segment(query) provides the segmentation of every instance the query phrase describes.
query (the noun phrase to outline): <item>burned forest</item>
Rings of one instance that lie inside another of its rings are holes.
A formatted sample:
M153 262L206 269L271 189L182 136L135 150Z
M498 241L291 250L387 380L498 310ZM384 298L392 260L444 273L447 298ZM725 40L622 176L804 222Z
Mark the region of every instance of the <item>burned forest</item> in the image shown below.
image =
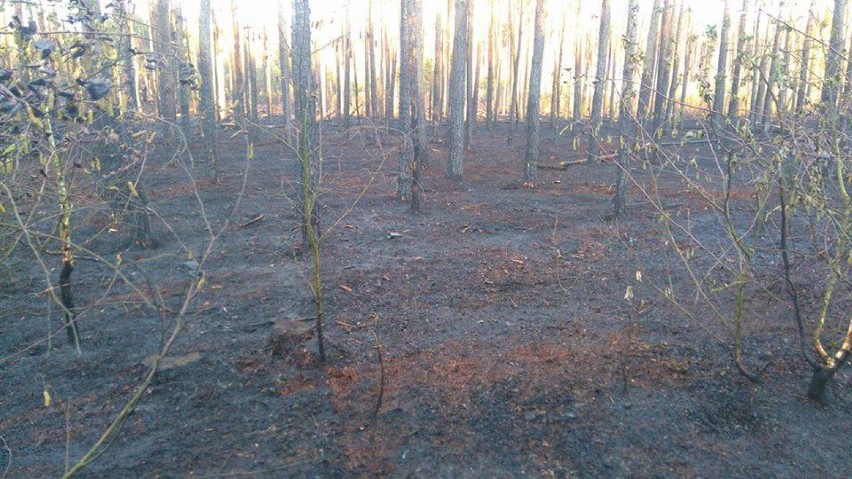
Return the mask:
M0 0L0 477L848 477L852 472L847 434L852 428L852 109L852 5L842 0Z

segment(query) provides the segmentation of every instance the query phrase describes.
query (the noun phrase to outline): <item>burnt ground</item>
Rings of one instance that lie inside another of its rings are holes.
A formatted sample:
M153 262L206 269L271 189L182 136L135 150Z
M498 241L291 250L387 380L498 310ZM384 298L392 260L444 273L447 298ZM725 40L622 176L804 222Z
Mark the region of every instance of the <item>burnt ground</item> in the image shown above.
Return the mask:
M147 179L157 245L125 249L126 227L110 233L108 209L82 199L77 237L93 252L112 260L121 252L120 271L140 289L135 292L101 264L81 258L74 274L84 352L79 358L65 343L56 306L50 308L41 271L23 246L3 265L0 292L0 477L54 477L89 448L128 399L148 368L142 362L158 350L173 325L191 277L182 265L188 258L184 245L200 256L211 240L202 218L206 214L214 231L224 228L202 267L207 281L194 300L171 356L180 359L159 373L110 449L82 473L81 477L519 477L845 477L852 466L848 435L852 428L852 375L847 367L837 375L825 405L804 397L810 372L796 349L797 335L781 288L750 292L744 343L747 364L761 371L762 383L750 383L732 366L723 328L704 307L689 300L689 281L660 232L659 213L633 188L628 221L608 221L615 171L612 163L571 165L565 170L540 169L538 189L520 189L522 134L510 145L504 130L490 135L481 128L465 162L465 183L445 179L446 147L438 141L430 144L431 164L424 176L428 214L415 216L393 198L396 159L391 142L379 146L370 132L325 136L322 211L327 363L318 363L316 339L275 337L275 327L302 329L314 316L307 262L297 256L298 223L290 202L292 162L273 140L262 140L248 165L240 138L225 140L222 183L198 180L197 192L179 164L163 153L150 164ZM713 243L712 214L675 179L661 182L662 199L690 216ZM544 134L541 163L576 159L569 137ZM654 289L670 280L696 316L691 320ZM57 333L49 352L44 341L49 322ZM624 300L627 285L636 288L633 305ZM145 306L137 292L152 298L159 308ZM58 405L43 406L45 387ZM56 268L60 259L47 255L48 267ZM649 179L637 170L639 185Z

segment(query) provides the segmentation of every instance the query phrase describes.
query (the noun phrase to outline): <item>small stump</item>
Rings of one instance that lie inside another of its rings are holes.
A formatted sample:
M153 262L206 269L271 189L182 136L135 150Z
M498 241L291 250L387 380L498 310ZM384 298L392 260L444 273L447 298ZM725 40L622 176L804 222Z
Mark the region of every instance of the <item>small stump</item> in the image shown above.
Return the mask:
M288 319L275 321L269 338L267 342L266 349L271 352L272 358L285 359L299 351L315 334L315 326L313 321L308 321Z

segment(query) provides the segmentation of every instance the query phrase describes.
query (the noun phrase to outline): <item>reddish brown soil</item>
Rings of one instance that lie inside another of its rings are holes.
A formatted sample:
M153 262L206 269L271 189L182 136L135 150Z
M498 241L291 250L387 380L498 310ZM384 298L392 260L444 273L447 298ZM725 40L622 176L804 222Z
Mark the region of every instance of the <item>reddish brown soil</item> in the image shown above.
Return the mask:
M653 290L670 274L676 286L689 287L659 231L658 213L633 189L627 222L608 221L615 173L612 163L570 166L565 171L541 169L538 189L520 189L522 134L509 146L505 132L491 135L481 129L465 161L465 183L445 179L446 146L431 142L431 163L424 176L428 214L415 216L392 197L397 159L390 143L380 147L366 131L347 138L326 133L322 207L323 254L328 362L318 363L315 338L275 356L268 345L274 321L314 317L308 263L293 255L300 233L288 198L293 164L285 150L266 139L247 166L239 138L226 141L222 183L198 182L198 194L214 229L226 226L203 267L207 281L172 352L175 357L197 352L201 359L160 372L111 448L81 475L85 477L517 477L845 477L852 467L848 436L852 428L852 376L847 368L839 373L824 406L804 398L809 372L796 349L795 329L786 305L766 295L751 300L745 337L746 363L762 372L762 383L751 383L735 371L726 348ZM63 472L65 457L80 458L128 399L146 371L141 360L157 351L174 322L174 315L149 309L120 280L106 293L113 276L105 267L81 259L75 274L84 354L78 358L59 333L49 354L43 342L47 310L39 269L22 247L2 270L0 336L0 478L8 465L8 477L56 477ZM180 241L199 254L210 242L192 184L177 164L152 166L148 181L157 247L125 251L121 269L142 291L177 309L190 278L180 265L186 259ZM708 212L679 182L662 185L663 198L692 211L697 225ZM569 138L544 134L542 163L576 159ZM91 240L87 247L112 260L127 234L120 231ZM79 241L106 225L103 207L76 233ZM697 319L713 333L725 336L710 314L697 306ZM66 409L42 405L45 384ZM624 300L626 286L635 286L637 308ZM376 337L382 346L383 387ZM636 285L636 270L642 270L646 280ZM50 317L57 328L59 319L55 305Z

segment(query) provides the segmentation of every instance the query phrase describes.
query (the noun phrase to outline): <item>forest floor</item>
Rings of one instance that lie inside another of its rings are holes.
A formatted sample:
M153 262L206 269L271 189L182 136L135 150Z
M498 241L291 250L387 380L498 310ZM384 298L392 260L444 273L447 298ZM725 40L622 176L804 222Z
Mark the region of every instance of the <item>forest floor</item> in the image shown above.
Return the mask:
M752 298L745 331L746 363L761 372L762 383L750 383L733 367L728 350L712 334L725 335L710 313L697 306L694 321L672 306L651 284L689 284L659 229L659 212L632 189L628 220L610 221L615 167L611 162L572 165L563 170L540 169L537 189L520 188L524 143L522 126L509 144L505 128L491 135L481 126L465 161L465 182L445 179L446 146L430 142L430 165L423 175L427 214L416 216L394 198L396 156L391 147L378 145L369 131L325 136L322 214L327 363L318 362L316 339L282 341L281 329L304 330L314 318L308 262L297 257L298 221L289 202L293 162L275 141L261 139L253 160L247 163L242 138L223 139L222 182L190 182L176 162L154 161L147 177L156 247L122 249L127 236L123 230L93 238L88 248L110 259L122 253L121 271L170 310L179 308L190 277L180 266L188 259L182 244L200 254L211 240L201 214L206 214L214 231L224 227L203 267L206 280L170 356L110 449L82 473L80 477L545 477L846 477L852 468L848 437L852 427L852 371L839 372L824 405L805 398L810 371L797 350L796 330L788 309L772 296ZM52 352L45 348L45 281L23 250L0 274L0 477L56 477L91 446L128 399L148 368L143 361L157 352L174 323L174 314L147 307L105 267L81 259L74 273L83 350L80 358L58 333ZM567 136L542 135L541 163L551 165L579 158ZM78 228L77 238L92 237L109 222L108 211L90 215ZM662 197L673 204L691 201L682 184L674 179L660 184ZM44 407L43 391L47 388L59 406ZM696 222L713 213L699 207L691 212ZM634 302L625 301L626 287L633 285Z

